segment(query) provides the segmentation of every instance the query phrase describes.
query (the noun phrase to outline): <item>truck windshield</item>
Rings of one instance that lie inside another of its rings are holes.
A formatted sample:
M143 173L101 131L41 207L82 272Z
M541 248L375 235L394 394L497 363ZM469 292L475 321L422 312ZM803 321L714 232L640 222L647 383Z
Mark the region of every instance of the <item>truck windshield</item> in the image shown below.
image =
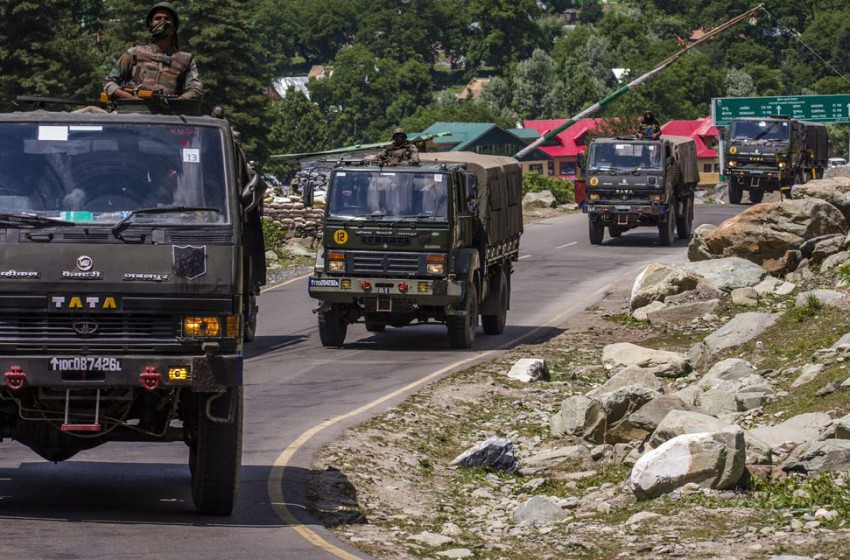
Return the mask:
M789 134L788 122L783 120L747 120L743 121L732 121L730 129L730 140L734 141L739 140L760 140L783 141L788 140Z
M589 165L591 170L624 169L634 169L638 168L649 169L661 169L661 145L656 143L630 143L626 142L616 143L601 142L593 144L589 158Z
M448 209L448 176L442 173L424 172L347 171L333 173L329 190L329 217L343 219L360 218L384 218L415 217L446 221Z
M41 123L0 123L0 209L77 223L103 223L111 226L137 209L178 206L215 208L219 212L176 213L151 213L137 218L137 223L182 224L228 223L222 135L217 129L209 127L139 124L77 124Z

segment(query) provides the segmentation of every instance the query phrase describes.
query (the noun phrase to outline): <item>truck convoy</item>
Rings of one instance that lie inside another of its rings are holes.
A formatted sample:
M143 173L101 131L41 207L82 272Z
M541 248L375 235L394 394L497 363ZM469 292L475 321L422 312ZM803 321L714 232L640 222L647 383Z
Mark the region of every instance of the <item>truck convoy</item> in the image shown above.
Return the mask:
M523 231L521 204L521 170L515 158L462 152L420 154L421 166L390 167L343 161L330 174L322 247L309 283L309 295L319 301L318 320L321 343L328 348L343 345L349 324L362 320L370 332L381 332L388 326L400 327L413 323L439 322L446 324L451 348L471 348L475 338L480 315L485 334L499 334L504 330L510 299L512 267L518 256L520 238Z
M660 245L671 246L677 232L680 239L689 239L692 231L694 210L694 191L699 180L695 143L690 137L662 136L656 140L630 137L598 138L589 145L586 188L587 200L583 210L588 216L590 243L597 245L603 242L606 227L611 238L618 238L626 231L641 226L658 227Z
M0 395L0 436L17 440L49 461L61 461L106 442L185 442L189 449L192 497L198 512L227 516L232 510L239 482L242 428L242 342L254 332L257 295L266 275L259 215L264 183L249 165L226 120L212 117L149 113L142 101L123 105L114 113L72 113L45 110L0 114L0 371L5 376Z
M724 171L729 183L728 191L730 204L740 204L743 192L747 190L750 202L757 203L762 201L765 192L781 191L786 197L793 185L805 183L812 179L821 177L828 163L827 133L825 125L809 123L782 116L774 116L767 118L738 118L731 121L728 132Z

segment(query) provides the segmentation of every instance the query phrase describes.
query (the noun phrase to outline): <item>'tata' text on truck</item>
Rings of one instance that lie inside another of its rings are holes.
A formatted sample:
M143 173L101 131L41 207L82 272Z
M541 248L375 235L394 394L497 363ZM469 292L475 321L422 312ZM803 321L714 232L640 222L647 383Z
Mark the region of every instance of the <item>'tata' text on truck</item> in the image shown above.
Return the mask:
M586 177L586 203L583 211L588 215L589 238L592 245L603 243L606 226L611 238L620 237L625 231L642 226L658 227L660 245L671 246L677 233L680 239L690 239L693 224L694 192L699 179L695 143L691 138L661 135L660 139L622 138L598 138L589 145L588 166Z
M242 342L253 334L258 290L265 281L265 265L259 216L264 184L249 165L226 119L178 114L150 114L141 100L113 113L76 113L41 111L0 114L0 338L0 368L5 380L0 392L0 435L23 443L49 461L63 461L81 451L109 442L186 442L193 500L201 514L231 514L239 484L242 430Z
M348 324L363 320L369 332L381 332L388 326L400 327L416 322L445 322L451 348L471 348L480 318L486 334L499 334L504 331L510 300L511 276L523 229L521 203L521 169L514 158L459 152L420 154L421 166L382 167L359 163L344 163L331 172L322 246L313 275L309 279L309 295L321 302L317 310L321 344L334 348L343 345Z
M814 178L821 178L828 163L827 131L824 125L809 123L782 116L774 116L767 118L738 118L731 121L728 131L724 171L729 184L728 190L730 204L740 204L744 190L749 193L749 200L754 203L762 202L765 192L781 191L785 196L789 195L791 187L796 184L803 184Z

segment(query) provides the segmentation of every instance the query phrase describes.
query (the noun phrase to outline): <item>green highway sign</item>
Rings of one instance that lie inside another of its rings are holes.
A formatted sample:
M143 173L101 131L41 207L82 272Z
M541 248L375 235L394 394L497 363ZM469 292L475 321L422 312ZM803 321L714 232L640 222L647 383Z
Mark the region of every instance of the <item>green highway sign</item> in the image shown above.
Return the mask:
M850 94L837 94L833 95L812 95L773 97L721 98L712 98L712 117L714 126L728 126L732 118L751 117L768 117L772 115L785 115L795 119L811 122L826 123L850 123Z

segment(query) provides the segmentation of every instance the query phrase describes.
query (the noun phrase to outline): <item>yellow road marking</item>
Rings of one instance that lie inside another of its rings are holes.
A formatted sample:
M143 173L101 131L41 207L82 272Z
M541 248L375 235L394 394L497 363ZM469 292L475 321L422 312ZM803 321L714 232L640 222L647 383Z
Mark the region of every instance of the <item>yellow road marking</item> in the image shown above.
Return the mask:
M482 359L502 349L507 343L498 349L490 350L453 363L401 388L349 412L327 420L303 433L282 452L273 463L267 483L267 489L272 507L276 514L303 538L321 550L344 560L359 560L358 556L352 554L330 543L308 526L301 524L290 510L283 496L283 474L293 456L313 437L327 428L345 420L354 417L380 405L385 402L425 384L437 377L470 362ZM518 343L533 336L542 329L558 325L566 317L582 307L583 303L575 303L544 324L510 343ZM596 296L607 291L608 285L597 290L586 299L593 301ZM293 279L279 286L301 279L302 277Z

